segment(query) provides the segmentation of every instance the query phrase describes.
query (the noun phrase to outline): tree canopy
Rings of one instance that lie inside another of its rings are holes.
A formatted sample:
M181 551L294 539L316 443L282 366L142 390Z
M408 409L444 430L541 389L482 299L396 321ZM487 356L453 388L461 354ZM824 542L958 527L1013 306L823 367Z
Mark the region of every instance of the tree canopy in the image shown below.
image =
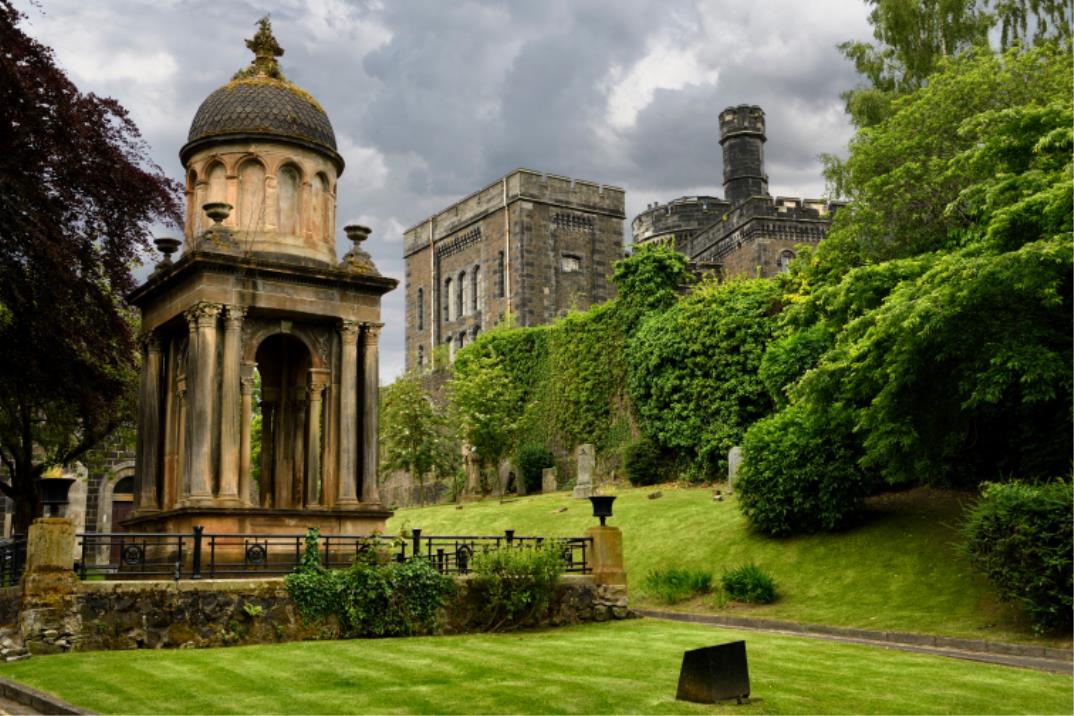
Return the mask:
M116 100L81 93L57 66L50 50L25 34L18 26L22 17L9 0L0 0L0 307L0 462L11 477L0 489L16 502L16 528L26 528L36 503L36 480L47 467L76 460L130 415L130 390L137 364L133 316L121 297L134 286L131 268L149 247L150 227L158 221L179 225L181 218L181 188L149 160L147 148L130 116Z

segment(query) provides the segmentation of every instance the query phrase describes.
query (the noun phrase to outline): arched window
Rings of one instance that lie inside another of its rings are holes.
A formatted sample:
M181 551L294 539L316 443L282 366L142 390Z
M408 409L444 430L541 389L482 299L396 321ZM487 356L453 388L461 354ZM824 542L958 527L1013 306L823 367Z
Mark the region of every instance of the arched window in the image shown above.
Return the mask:
M480 333L480 326L474 325L471 330L471 342L476 340Z
M497 296L502 299L505 295L505 256L503 250L498 253L497 271L496 275L497 289Z
M297 168L289 164L284 166L279 170L277 180L277 225L280 233L293 235L298 233L299 229L300 189L301 178Z
M483 299L483 292L481 288L479 277L480 266L474 265L471 275L471 297L472 303L471 308L472 312L476 313L482 309Z
M778 261L778 269L781 274L789 271L790 263L796 256L794 252L790 250L784 250L779 254Z
M456 317L462 317L467 315L468 303L467 299L469 288L466 279L466 274L464 270L458 274L458 284L456 292Z
M209 193L205 203L214 202L222 202L226 201L226 172L222 164L216 162L208 172Z
M444 296L443 307L444 321L449 322L453 320L452 309L452 278L445 279L444 288Z
M417 290L416 309L416 320L417 330L420 331L424 330L424 289L420 286Z
M264 224L264 201L265 171L264 166L258 161L252 160L243 163L239 170L239 204L236 222L240 230L255 231L260 230Z

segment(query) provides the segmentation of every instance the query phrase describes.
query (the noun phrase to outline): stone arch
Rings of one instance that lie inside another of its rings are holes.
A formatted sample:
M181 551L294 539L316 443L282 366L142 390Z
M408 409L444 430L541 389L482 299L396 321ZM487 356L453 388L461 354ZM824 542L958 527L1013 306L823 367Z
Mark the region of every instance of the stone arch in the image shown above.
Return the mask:
M263 229L265 225L265 201L266 171L264 164L255 155L242 160L237 169L239 181L237 217L237 225L240 230L251 231L258 231Z
M98 495L98 502L96 531L105 533L113 531L112 508L116 486L124 479L135 475L135 463L132 459L116 464L111 470L111 475L106 476L101 482Z
M796 257L795 252L786 248L785 250L781 251L778 257L777 264L779 272L784 273L790 271L790 264Z
M222 161L215 159L209 162L206 167L205 174L207 186L206 202L222 202L227 200L227 169ZM200 212L201 208L199 205L198 209Z
M252 330L244 339L242 358L242 363L255 363L257 353L262 343L273 335L282 334L294 336L304 344L311 357L311 368L322 370L330 367L330 357L328 356L329 338L330 333L326 330L319 332L304 326L292 326L285 328L279 323L269 323L255 324Z
M311 217L310 225L313 238L317 241L329 241L331 237L331 216L330 211L331 197L329 191L329 181L324 172L319 172L314 175L311 184L311 193L310 197Z

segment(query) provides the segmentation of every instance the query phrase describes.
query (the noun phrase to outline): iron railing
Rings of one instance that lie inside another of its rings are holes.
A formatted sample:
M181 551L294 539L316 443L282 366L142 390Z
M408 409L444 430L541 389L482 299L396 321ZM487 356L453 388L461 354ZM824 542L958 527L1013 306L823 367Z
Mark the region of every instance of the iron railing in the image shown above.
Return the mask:
M306 534L228 533L207 533L199 526L189 533L80 533L82 556L74 568L82 579L101 578L180 579L225 578L283 575L294 571L301 562L306 542ZM465 574L470 571L473 557L480 552L509 548L532 548L548 544L559 550L568 573L591 573L589 561L592 539L588 537L551 538L514 535L514 530L506 530L503 535L480 536L424 535L420 529L413 529L407 536L363 535L321 535L318 544L321 564L333 568L349 567L361 554L374 550L383 552L399 563L416 558L426 560L444 574Z
M25 566L27 541L24 535L12 538L0 540L0 587L7 587L17 585L22 575Z

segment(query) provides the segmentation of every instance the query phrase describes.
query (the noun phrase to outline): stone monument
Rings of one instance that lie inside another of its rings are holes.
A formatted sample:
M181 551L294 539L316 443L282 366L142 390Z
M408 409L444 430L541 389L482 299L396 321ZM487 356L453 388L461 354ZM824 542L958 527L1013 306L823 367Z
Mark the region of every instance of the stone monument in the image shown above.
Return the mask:
M542 469L542 493L551 493L557 491L557 469L553 467Z
M577 461L577 476L573 494L574 498L589 498L593 493L594 447L592 444L582 444L577 449L576 459Z
M728 457L728 489L732 491L735 489L738 478L738 474L742 461L742 451L740 446L734 446L729 450Z
M143 357L138 424L135 506L127 530L188 533L197 524L209 532L300 532L313 525L326 533L366 533L382 529L390 512L381 505L378 493L378 345L381 297L398 283L380 274L361 245L371 231L352 225L344 230L355 247L338 261L335 236L336 190L344 167L327 114L312 96L284 79L276 58L283 54L266 17L248 44L256 59L201 103L179 156L186 172L187 211L182 258L171 262L176 240L157 240L164 257L152 275L128 297L140 309ZM261 410L259 481L255 482L251 454L254 401Z

